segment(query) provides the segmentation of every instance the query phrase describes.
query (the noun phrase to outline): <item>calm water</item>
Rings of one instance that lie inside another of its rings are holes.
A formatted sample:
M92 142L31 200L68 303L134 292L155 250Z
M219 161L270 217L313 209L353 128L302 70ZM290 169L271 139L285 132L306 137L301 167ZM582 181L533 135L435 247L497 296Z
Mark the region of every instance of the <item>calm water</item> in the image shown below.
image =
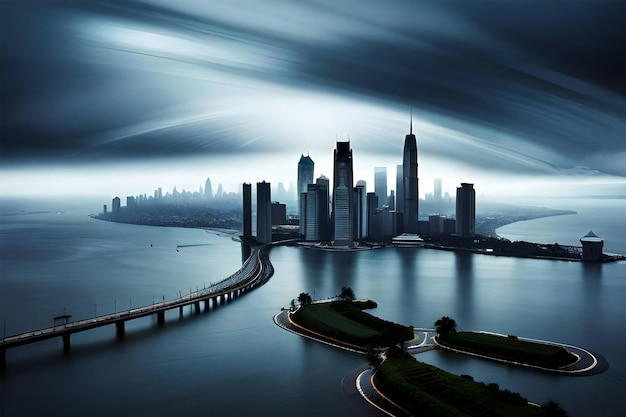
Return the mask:
M591 266L576 263L465 255L427 250L393 249L346 253L332 253L284 247L272 249L271 259L277 272L266 285L227 305L196 316L186 310L182 319L176 310L168 313L164 327L157 327L154 317L128 322L125 340L116 340L113 326L73 335L71 352L64 356L60 339L8 350L8 369L0 378L0 416L47 415L51 416L170 415L354 415L356 408L341 392L341 378L364 362L363 357L323 346L280 330L272 322L273 315L303 290L319 298L337 294L342 286L351 286L359 297L375 299L380 306L372 313L407 325L429 326L442 315L453 316L464 330L481 329L575 344L604 355L611 367L600 376L564 377L497 365L444 352L428 352L417 359L516 391L536 402L556 400L574 416L621 415L626 407L626 336L622 331L626 317L626 262ZM0 219L0 319L6 324L6 335L50 325L54 316L65 312L78 319L171 297L227 276L241 265L241 247L229 238L197 230L149 227L107 223L87 218L88 210L59 203L29 201L11 205L4 201ZM499 233L512 236L525 233L568 244L563 228L569 227L575 240L591 229L606 239L606 250L626 253L626 200L568 201L554 207L578 209L579 214L525 222L505 227Z

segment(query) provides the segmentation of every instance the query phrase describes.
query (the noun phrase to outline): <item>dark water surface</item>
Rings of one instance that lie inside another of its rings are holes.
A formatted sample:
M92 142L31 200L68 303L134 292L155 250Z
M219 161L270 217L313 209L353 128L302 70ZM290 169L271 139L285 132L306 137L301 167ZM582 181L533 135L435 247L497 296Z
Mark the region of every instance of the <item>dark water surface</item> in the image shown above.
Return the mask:
M321 298L337 294L342 286L351 286L358 297L375 299L380 306L371 312L383 318L414 326L429 326L443 314L455 318L463 330L486 330L578 345L604 355L611 368L598 376L564 377L500 365L438 351L421 354L417 358L459 374L464 373L521 393L532 401L557 400L572 416L621 415L626 406L626 333L626 262L599 265L471 255L429 250L397 249L333 253L279 246L270 254L276 273L267 284L229 304L201 314L168 312L165 326L157 327L155 317L128 322L125 339L116 341L113 325L72 336L71 352L65 356L59 339L8 350L6 372L0 378L0 416L46 415L51 416L290 415L311 416L355 415L355 407L341 391L341 378L364 362L364 358L309 341L278 329L271 317L302 290ZM53 206L42 202L38 208L31 202L24 213L5 203L0 218L0 316L8 335L51 325L53 317L65 311L77 319L151 303L227 277L241 265L241 248L231 238L196 230L115 224L88 219L89 209L46 210ZM577 239L591 228L611 243L611 251L626 253L625 200L595 200L557 206L579 210L579 214L520 223L499 230L503 234L513 227L553 239L549 228L562 233L560 222L568 223ZM597 220L594 211L604 209L603 222L613 222L610 229L586 224ZM579 209L584 206L595 207L592 211Z

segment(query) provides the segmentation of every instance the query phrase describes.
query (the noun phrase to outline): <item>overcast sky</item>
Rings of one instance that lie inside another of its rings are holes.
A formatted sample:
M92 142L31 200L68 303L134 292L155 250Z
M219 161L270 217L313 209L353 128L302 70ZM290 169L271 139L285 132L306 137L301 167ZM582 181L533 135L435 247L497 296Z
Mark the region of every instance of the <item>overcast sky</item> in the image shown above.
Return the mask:
M373 181L373 166L387 166L391 189L395 164L401 163L404 137L409 129L411 107L419 151L421 195L429 191L434 177L443 177L446 185L453 188L461 181L476 182L476 188L498 193L506 190L501 179L521 188L538 183L589 183L592 190L626 194L626 1L415 1L238 1L105 1L79 2L0 1L0 158L0 193L41 192L42 177L49 193L82 192L86 189L132 194L149 193L158 186L197 189L208 176L232 191L241 181L295 181L297 161L302 153L311 155L316 164L316 175L332 175L332 153L336 140L351 140L357 178Z

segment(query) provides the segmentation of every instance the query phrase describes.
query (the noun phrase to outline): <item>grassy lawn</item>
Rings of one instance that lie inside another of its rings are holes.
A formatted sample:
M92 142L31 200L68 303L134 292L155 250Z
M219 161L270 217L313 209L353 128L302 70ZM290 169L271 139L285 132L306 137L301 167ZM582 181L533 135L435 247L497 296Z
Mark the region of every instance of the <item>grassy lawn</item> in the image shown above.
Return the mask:
M386 347L413 338L412 328L383 320L362 311L362 308L370 308L376 305L342 301L310 304L302 306L292 317L296 323L313 331L338 340L365 348L379 346Z
M438 340L451 347L455 347L477 353L518 362L554 369L574 363L578 359L562 347L519 340L513 337L508 337L481 333L465 332L452 333Z
M344 301L310 304L303 306L291 317L297 324L316 332L347 343L364 347L383 346L394 346L387 351L387 358L377 369L374 375L374 384L387 397L413 415L441 417L474 416L489 417L494 416L529 417L550 415L546 409L528 405L527 400L516 393L505 390L500 390L497 384L485 384L481 382L474 382L471 377L454 375L432 366L419 362L395 345L401 341L413 338L412 328L379 319L361 310L375 306L372 301L370 305ZM484 342L485 338L480 337L476 338L470 333L457 333L458 337L447 339L456 343ZM560 353L543 347L512 344L527 347L522 351L535 354L551 356ZM480 345L484 348L506 345L510 342L492 340L490 344Z
M496 384L486 385L480 382L475 382L467 377L462 377L448 373L433 366L419 362L409 355L404 354L400 356L389 358L380 366L375 374L374 383L390 399L414 415L441 417L456 416L544 416L548 415L544 409L528 405L526 400L518 394L505 390L500 390Z

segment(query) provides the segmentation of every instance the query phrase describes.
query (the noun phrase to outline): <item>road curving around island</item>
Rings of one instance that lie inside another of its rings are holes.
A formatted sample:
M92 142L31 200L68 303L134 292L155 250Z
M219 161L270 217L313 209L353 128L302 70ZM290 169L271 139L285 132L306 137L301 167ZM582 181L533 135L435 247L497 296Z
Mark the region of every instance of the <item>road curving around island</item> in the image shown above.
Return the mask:
M283 329L309 339L337 348L360 354L366 354L367 350L363 347L350 344L321 334L308 329L295 323L290 317L291 313L289 310L282 310L273 317L274 323Z
M563 348L578 358L575 363L558 368L549 368L517 361L504 359L484 353L475 352L463 349L458 346L453 347L442 343L435 336L431 338L438 347L445 350L503 363L565 375L576 376L586 376L599 374L607 370L609 366L607 360L600 355L580 347L543 340L518 337L519 340ZM483 331L477 332L496 336L507 337L506 335Z

